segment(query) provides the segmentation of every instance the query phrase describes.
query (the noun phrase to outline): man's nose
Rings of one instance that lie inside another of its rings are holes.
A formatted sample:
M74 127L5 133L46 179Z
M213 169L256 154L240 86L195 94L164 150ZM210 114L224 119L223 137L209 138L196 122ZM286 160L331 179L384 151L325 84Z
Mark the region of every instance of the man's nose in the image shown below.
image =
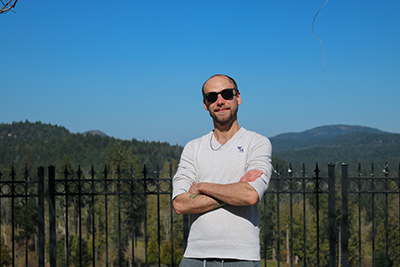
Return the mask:
M217 101L216 100L217 104L217 105L221 105L225 103L226 100L223 98L221 94L218 94Z

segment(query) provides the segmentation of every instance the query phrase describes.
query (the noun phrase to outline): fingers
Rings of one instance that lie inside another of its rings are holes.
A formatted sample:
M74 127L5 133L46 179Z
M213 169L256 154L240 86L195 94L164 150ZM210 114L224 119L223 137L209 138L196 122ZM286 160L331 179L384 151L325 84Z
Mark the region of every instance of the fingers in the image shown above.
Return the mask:
M199 194L199 189L198 191L199 184L195 184L191 186L189 190L189 193L195 194Z
M245 174L240 180L240 182L250 182L254 181L258 178L263 174L263 171L259 170L251 170Z

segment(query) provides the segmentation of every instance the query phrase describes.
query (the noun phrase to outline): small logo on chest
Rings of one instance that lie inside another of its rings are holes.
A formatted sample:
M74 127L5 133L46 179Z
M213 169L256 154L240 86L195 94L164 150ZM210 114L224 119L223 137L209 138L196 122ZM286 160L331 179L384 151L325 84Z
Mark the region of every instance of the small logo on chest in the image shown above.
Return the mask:
M238 146L237 148L239 153L244 153L244 148L242 146Z

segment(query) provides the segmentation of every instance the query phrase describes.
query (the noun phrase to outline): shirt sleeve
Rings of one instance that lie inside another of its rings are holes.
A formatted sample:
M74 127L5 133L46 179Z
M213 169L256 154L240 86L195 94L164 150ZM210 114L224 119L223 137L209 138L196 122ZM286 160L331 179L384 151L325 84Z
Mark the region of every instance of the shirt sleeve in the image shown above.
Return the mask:
M260 135L253 139L246 164L246 172L255 169L262 170L263 174L259 178L254 181L249 183L257 192L259 196L259 200L261 200L266 190L267 190L272 173L273 169L272 162L272 146L268 138Z
M193 142L189 142L184 148L182 153L177 172L173 178L173 188L172 199L183 193L188 192L191 186L196 183L196 170L194 160Z

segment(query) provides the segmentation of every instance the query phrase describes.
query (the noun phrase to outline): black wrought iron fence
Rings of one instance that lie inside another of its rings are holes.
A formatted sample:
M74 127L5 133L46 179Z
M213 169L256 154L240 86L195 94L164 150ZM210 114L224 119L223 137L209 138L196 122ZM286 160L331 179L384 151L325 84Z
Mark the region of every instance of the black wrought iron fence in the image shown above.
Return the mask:
M45 205L44 174L44 168L40 166L34 180L26 168L22 178L18 179L13 167L7 180L0 171L0 261L0 266L15 266L15 259L19 257L20 266L44 266L45 260L45 222L44 209ZM34 260L29 257L32 238L34 241L34 248L36 256ZM33 215L31 210L34 209ZM17 247L23 248L18 250Z
M368 170L369 176L363 176L360 164L357 169L357 175L353 176L349 176L349 166L343 163L342 169L342 242L341 242L343 266L361 266L370 262L374 266L400 266L400 175L400 163L396 173L389 170L389 166L386 164L382 172L376 172L373 163Z
M0 257L2 266L162 266L177 266L182 256L189 227L187 216L178 216L173 211L171 199L172 187L171 183L172 171L164 179L158 170L149 175L145 165L141 174L134 174L132 169L123 171L119 169L112 173L106 168L97 174L93 168L85 169L79 167L77 172L72 173L66 168L57 172L53 165L46 170L41 166L32 177L27 170L20 176L12 169L8 175L0 174L0 228L1 244ZM398 174L390 172L388 165L381 176L375 173L372 165L369 177L362 177L360 165L357 177L349 177L347 164L342 164L341 179L336 178L340 171L331 163L325 176L321 177L318 165L308 175L305 167L295 171L291 166L283 172L277 165L269 187L260 205L262 259L265 266L399 266L400 250L400 164Z
M286 177L282 175L278 165L275 169L276 175L272 177L270 185L263 199L263 220L264 225L263 234L264 248L270 246L277 251L272 255L272 259L280 266L280 261L285 262L291 266L297 265L306 266L335 266L336 258L336 246L337 240L335 222L336 218L335 209L335 165L328 165L328 177L320 177L320 171L317 163L312 177L307 177L304 164L301 171L302 175L298 177L293 175L293 168L289 166ZM263 249L263 256L264 260L270 258L267 253L268 249ZM268 212L267 208L271 209L270 214L275 214L276 218L267 216ZM327 230L321 235L321 229ZM312 231L315 235L306 234ZM306 217L313 218L311 222ZM320 245L323 240L324 246ZM267 231L269 227L272 231ZM285 243L286 247L282 248ZM315 246L309 246L315 244Z

